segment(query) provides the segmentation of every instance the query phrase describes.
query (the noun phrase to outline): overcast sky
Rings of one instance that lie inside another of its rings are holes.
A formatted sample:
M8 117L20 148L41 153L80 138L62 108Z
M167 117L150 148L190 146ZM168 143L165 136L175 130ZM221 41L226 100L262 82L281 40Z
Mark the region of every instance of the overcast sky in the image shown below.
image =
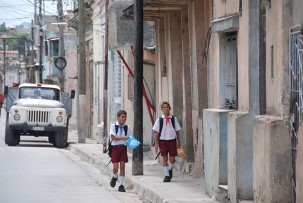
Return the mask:
M26 22L30 23L34 16L34 1L36 0L0 0L0 23L1 25L4 21L6 23L7 27L14 27L23 23ZM44 6L42 8L42 14L45 15L57 15L57 0L42 0L43 3L44 1ZM63 4L63 11L67 10L72 9L74 0L62 0ZM37 13L39 13L39 8L37 7ZM39 0L35 1L39 2ZM38 6L39 4L36 5Z

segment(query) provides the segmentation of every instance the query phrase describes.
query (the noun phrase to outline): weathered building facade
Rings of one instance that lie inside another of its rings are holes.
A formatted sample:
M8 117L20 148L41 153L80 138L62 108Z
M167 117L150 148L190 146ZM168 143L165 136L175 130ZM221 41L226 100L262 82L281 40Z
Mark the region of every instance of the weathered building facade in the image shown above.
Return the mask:
M187 153L187 162L179 162L179 166L182 171L193 172L195 177L203 177L203 165L204 161L203 152L203 133L202 129L203 109L208 108L207 85L208 78L207 63L207 56L208 52L210 23L212 18L212 4L208 1L167 1L155 0L153 1L147 1L144 7L144 18L155 22L156 38L156 110L160 115L161 110L159 104L163 101L170 101L172 108L172 112L178 119L182 127L181 141Z
M301 91L298 76L299 64L299 36L301 32L299 8L303 5L298 1L233 1L226 2L214 1L214 18L212 24L212 42L210 51L213 55L213 62L209 64L209 89L209 93L210 109L205 109L204 120L205 156L205 172L207 194L219 197L219 193L226 192L225 201L236 202L244 199L256 202L296 202L300 202L300 172L295 173L295 168L300 168L300 156L296 154L301 150L297 147L298 129L300 124L299 95ZM231 4L240 6L238 12Z
M154 22L155 36L155 46L151 47L146 46L143 67L146 83L145 88L151 91L147 96L155 110L149 118L148 104L144 106L144 145L152 146L151 122L161 115L160 102L169 101L172 106L172 113L177 117L182 127L181 140L187 155L187 161L178 163L179 169L205 179L206 191L209 196L228 202L237 202L241 200L251 200L257 202L290 202L297 197L297 202L301 202L300 196L302 176L299 171L302 167L303 154L300 143L301 131L299 127L301 120L300 96L301 88L299 77L301 68L300 53L301 27L302 19L300 9L303 5L299 0L280 0L276 1L260 0L253 1L245 0L232 0L228 1L216 0L150 0L144 2L144 20ZM128 111L128 123L133 127L133 69L132 40L126 37L135 33L129 26L124 33L118 21L122 18L114 4L120 1L109 1L109 50L106 49L106 1L86 1L91 10L91 16L87 16L89 23L86 31L87 71L86 120L87 137L94 137L97 125L104 122L104 101L109 102L106 114L108 126L115 121L117 110L124 109ZM131 3L123 9L123 17L133 17L133 9ZM104 91L104 80L108 77L108 92ZM105 70L105 62L108 62L108 76ZM122 5L126 5L125 1L121 1ZM297 76L291 75L296 71Z
M293 171L292 178L292 192L293 202L298 202L298 203L303 201L303 176L302 172L303 164L303 147L302 143L303 139L302 122L302 97L301 95L303 90L302 77L302 66L303 58L302 54L303 40L302 35L303 17L302 12L303 6L303 2L299 0L290 0L281 3L280 7L282 6L287 11L282 19L284 19L285 32L284 36L288 34L288 56L288 60L283 60L288 62L289 66L289 77L290 83L286 83L290 86L291 95L290 93L290 114L289 118L291 121L291 132L292 140L291 138L292 160L292 167Z

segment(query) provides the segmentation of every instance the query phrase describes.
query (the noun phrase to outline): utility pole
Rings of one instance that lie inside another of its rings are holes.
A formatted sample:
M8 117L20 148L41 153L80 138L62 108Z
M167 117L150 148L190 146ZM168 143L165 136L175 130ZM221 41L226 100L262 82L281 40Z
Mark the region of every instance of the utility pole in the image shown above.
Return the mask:
M6 39L3 39L3 67L4 77L3 82L5 88L6 82Z
M39 0L39 12L40 22L39 31L40 37L39 35L40 39L39 37L40 40L39 45L40 43L39 50L39 82L43 83L42 74L42 67L43 69L42 63L42 59L43 43L43 38L42 21L42 0Z
M78 105L78 142L81 143L85 143L86 134L86 123L83 121L86 121L86 67L86 57L85 36L85 11L84 0L79 0L78 11L79 12L78 17L78 40L79 44L78 49L79 56L78 77L78 92L79 96ZM84 120L80 121L80 118Z
M35 42L34 35L34 27L36 19L35 21L32 20L31 26L32 24L31 33L31 57L29 69L28 76L29 74L28 82L33 83L34 83L34 67L33 69L34 63L34 40ZM36 13L35 15L35 20L36 18Z
M134 84L134 136L143 144L143 93L142 95L143 89L143 0L134 0L134 17L135 29L134 64L134 73L135 77ZM143 146L141 143L133 152L133 160L132 175L143 175Z
M104 86L103 109L103 118L104 126L103 131L104 135L102 136L107 137L108 135L108 127L107 116L108 98L108 12L109 0L106 0L105 7L105 35L104 62L104 70L105 68L104 75ZM103 143L103 152L106 152L106 147L107 143Z
M34 23L36 26L37 22L37 0L34 0Z
M60 24L63 22L63 13L62 4L62 0L58 0L58 5L57 3L58 8L58 12L59 28L59 57L64 57L64 32L63 34L64 29L64 25ZM63 86L64 88L64 76L63 69L59 69L58 71L59 82L62 88ZM60 60L60 62L59 66L62 67L62 60Z
M37 18L37 0L34 0L34 20L32 20L31 36L32 40L31 58L31 63L29 67L29 73L28 73L29 75L28 82L33 83L35 82L34 69L35 71L34 67L35 63L34 65L34 45L36 41L36 36L35 38L34 31L35 27L38 23L36 22L38 21Z

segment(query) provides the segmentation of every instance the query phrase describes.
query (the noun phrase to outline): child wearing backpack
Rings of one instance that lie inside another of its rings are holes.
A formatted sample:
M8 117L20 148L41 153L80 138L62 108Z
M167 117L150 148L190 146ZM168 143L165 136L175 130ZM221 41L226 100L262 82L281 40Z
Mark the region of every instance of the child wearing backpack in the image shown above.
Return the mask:
M118 169L120 169L119 179L120 185L118 189L118 191L123 192L125 192L124 184L125 172L125 163L128 163L127 148L126 141L131 133L129 126L126 124L127 112L124 110L120 110L117 114L117 119L116 123L112 124L110 128L111 143L111 157L113 165L113 176L110 182L110 187L115 187L116 183L118 179Z
M181 128L176 117L172 116L170 113L171 108L169 102L162 102L161 109L163 113L161 117L157 119L153 127L155 139L155 152L158 153L158 145L159 145L162 158L162 163L164 170L164 178L163 182L168 182L172 179L173 175L172 169L175 162L175 156L177 156L177 147L179 148L181 145L179 136L179 132Z

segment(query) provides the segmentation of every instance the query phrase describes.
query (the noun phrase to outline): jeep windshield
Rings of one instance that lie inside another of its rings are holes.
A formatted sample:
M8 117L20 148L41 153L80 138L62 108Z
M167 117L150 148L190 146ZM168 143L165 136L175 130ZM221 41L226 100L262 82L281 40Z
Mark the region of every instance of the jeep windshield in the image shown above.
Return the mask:
M19 89L19 99L31 98L36 99L40 99L55 100L59 101L60 99L60 91L57 89L52 88L36 87L22 87L20 88Z

